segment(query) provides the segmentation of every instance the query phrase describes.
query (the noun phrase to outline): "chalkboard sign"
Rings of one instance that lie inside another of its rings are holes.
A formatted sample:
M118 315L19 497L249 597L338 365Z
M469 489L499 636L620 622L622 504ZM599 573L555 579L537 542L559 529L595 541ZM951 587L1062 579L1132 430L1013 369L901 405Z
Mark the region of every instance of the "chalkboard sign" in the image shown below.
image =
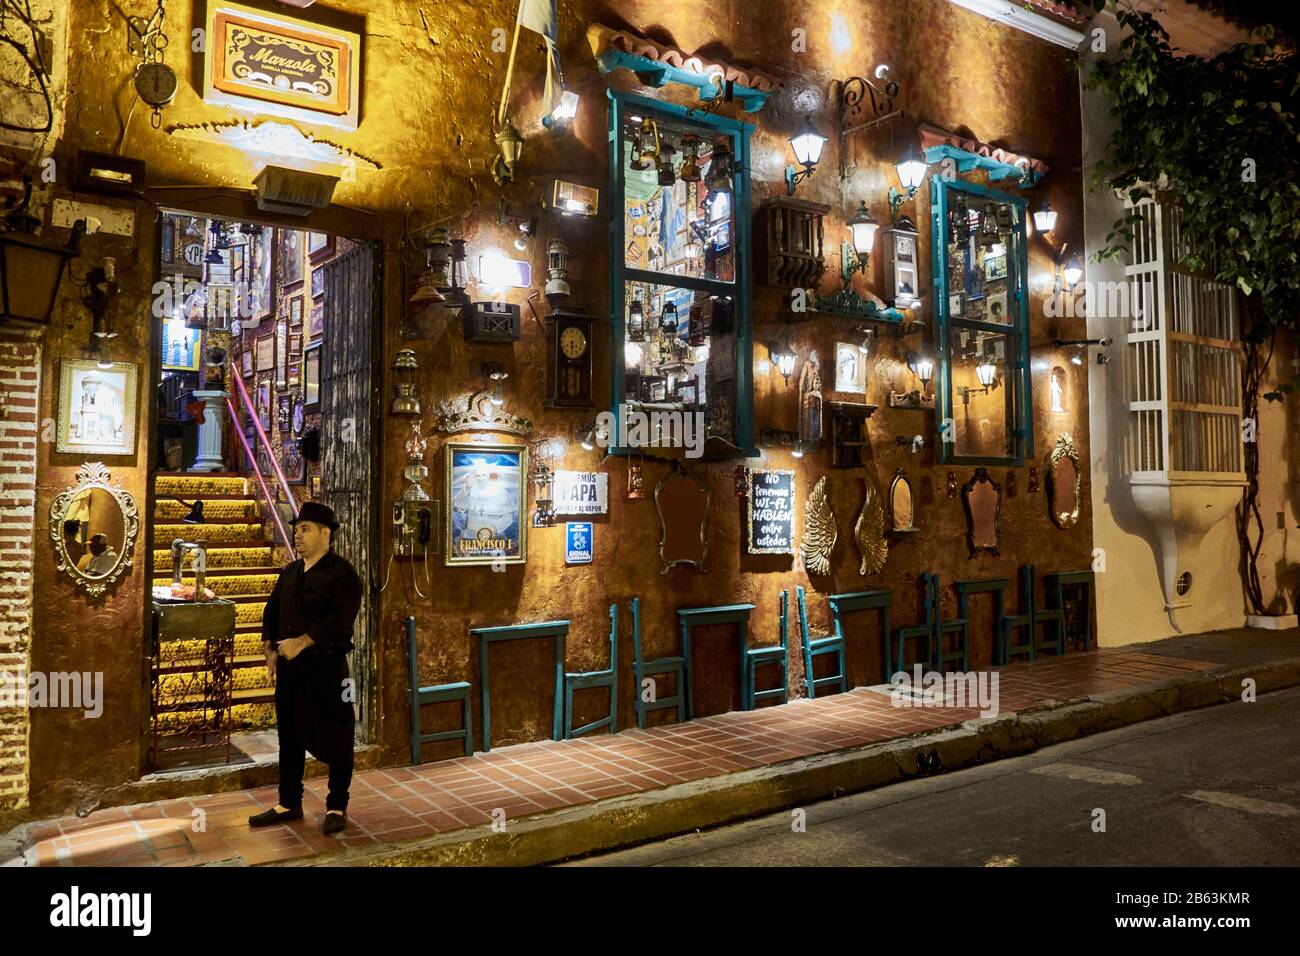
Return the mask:
M795 505L794 470L756 470L750 472L748 480L747 547L749 554L792 554L795 550L794 527Z

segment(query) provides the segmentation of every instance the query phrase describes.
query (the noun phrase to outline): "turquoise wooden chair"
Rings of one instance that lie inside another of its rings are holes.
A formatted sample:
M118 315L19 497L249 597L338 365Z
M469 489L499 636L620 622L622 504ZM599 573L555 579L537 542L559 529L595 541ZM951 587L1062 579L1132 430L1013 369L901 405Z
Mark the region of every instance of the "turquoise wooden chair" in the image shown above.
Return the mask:
M1010 663L1014 657L1024 655L1030 660L1035 660L1036 605L1035 586L1035 565L1027 564L1020 567L1020 613L1014 614L1004 613L999 630L999 648L996 663L1003 664ZM1020 643L1013 643L1016 630L1023 630L1025 639Z
M422 764L421 748L425 743L462 738L464 755L469 756L473 754L473 732L469 682L460 682L420 687L418 683L418 662L416 648L416 619L409 615L406 621L408 641L409 687L411 718L411 733L410 740L413 765ZM421 733L420 708L426 704L460 702L462 712L462 729L428 734Z
M939 580L937 574L926 572L922 574L924 593L923 605L926 619L918 624L900 627L895 630L897 670L906 672L919 663L926 669L943 671L946 664L960 661L963 670L968 669L969 649L967 618L961 617L943 620L941 608ZM909 659L905 653L906 643L911 640L924 640L927 654L924 659L915 658ZM954 633L960 635L959 648L953 651L945 649L945 637Z
M1040 617L1054 619L1056 623L1053 641L1038 640L1035 645L1037 650L1052 650L1058 655L1066 653L1070 643L1077 647L1081 642L1085 652L1091 644L1092 619L1091 608L1094 577L1091 570L1053 572L1044 576L1044 588L1047 610L1040 613ZM1067 604L1071 597L1067 592L1067 588L1074 588L1072 613L1067 615ZM1067 624L1073 625L1073 634Z
M742 705L744 710L754 710L757 701L778 698L782 704L788 702L788 589L780 591L780 611L779 642L777 646L745 647L743 696ZM780 686L756 691L756 667L766 664L778 664L780 671Z
M938 575L930 574L930 583L933 595L932 602L934 629L934 641L936 669L941 672L947 671L947 664L960 662L962 671L969 670L969 634L968 619L964 616L945 620L942 616L941 591ZM948 650L945 645L945 638L951 634L957 634L959 638L958 646L953 650Z
M647 712L675 706L679 723L686 721L686 670L689 665L684 656L666 657L647 661L643 659L639 620L639 598L633 598L631 604L633 624L634 674L634 698L638 727L645 728ZM675 683L675 694L670 697L658 697L651 701L645 700L644 680L651 676L661 676L672 673Z
M840 692L846 691L846 673L844 639L836 618L836 632L826 635L813 635L809 628L806 610L805 592L802 585L797 585L796 590L802 638L808 698L815 699L819 687L838 684ZM839 669L834 674L819 678L814 677L814 661L817 656L836 654Z
M566 740L608 725L610 733L617 733L617 655L618 633L618 604L611 604L609 609L610 623L610 653L608 669L588 672L566 672L564 676L565 686L565 701L564 736ZM609 688L609 716L574 729L573 724L573 699L575 690Z
M927 572L922 574L924 594L923 599L924 620L917 624L897 627L894 632L897 649L895 656L896 672L909 672L915 664L921 664L924 670L933 669L935 632L934 625L934 604L936 593L931 581L937 577ZM923 641L925 650L924 657L908 658L905 653L907 642L915 640Z

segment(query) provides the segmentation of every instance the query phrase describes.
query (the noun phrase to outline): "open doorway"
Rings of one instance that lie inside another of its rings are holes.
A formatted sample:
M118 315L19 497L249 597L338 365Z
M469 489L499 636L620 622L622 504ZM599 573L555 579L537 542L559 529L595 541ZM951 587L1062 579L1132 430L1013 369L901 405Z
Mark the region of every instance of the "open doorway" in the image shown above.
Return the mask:
M333 507L341 523L333 545L369 582L378 450L378 340L371 339L377 313L378 257L374 244L334 235L180 210L162 210L154 307L156 392L152 417L156 452L151 466L150 576L156 593L188 597L198 584L197 546L203 547L203 589L233 607L233 634L225 623L220 634L157 633L149 641L152 663L148 685L149 768L152 772L276 760L274 690L261 649L261 612L283 566L295 559L290 522L304 501L315 499ZM372 606L367 592L356 626L351 668L357 686L358 736L369 737L368 703L373 697ZM174 587L174 572L179 563L181 583Z

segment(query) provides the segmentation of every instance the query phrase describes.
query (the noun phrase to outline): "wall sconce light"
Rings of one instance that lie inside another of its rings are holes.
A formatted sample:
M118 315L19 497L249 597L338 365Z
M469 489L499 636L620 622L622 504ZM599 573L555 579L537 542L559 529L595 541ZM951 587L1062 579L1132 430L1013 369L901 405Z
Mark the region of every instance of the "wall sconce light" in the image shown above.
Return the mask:
M0 324L15 322L48 325L58 290L67 262L79 254L81 240L87 229L86 220L80 219L75 222L67 247L48 246L33 235L40 221L26 212L30 200L31 176L24 176L24 195L18 206L0 221Z
M1034 227L1040 233L1045 234L1053 231L1056 223L1057 215L1048 202L1044 201L1040 207L1033 213Z
M699 136L695 134L687 134L683 136L681 145L683 156L683 161L681 169L678 175L683 182L697 182L702 180L702 172L698 162L698 152L701 141Z
M891 186L889 193L889 201L892 218L896 221L902 202L913 199L924 178L928 165L914 143L910 143L907 150L895 167L902 188L901 192Z
M1078 255L1072 257L1063 269L1063 274L1067 288L1072 291L1082 278L1084 271Z
M598 444L604 444L608 439L608 432L606 428L597 424L593 418L578 428L575 434L582 448L587 451L593 451Z
M578 94L572 91L566 90L561 94L560 102L552 112L541 121L546 128L561 131L568 128L576 116L580 99Z
M733 167L733 158L730 147L724 139L714 144L708 171L704 178L709 191L716 192L730 193L732 189Z
M510 121L506 120L502 125L498 126L494 132L494 138L500 153L494 160L491 169L494 180L500 185L512 182L515 168L522 149L523 139Z
M678 328L678 317L677 308L674 302L670 300L664 302L661 313L661 327L662 331L665 336L675 336Z
M842 277L847 282L854 272L865 271L868 267L875 236L879 223L866 208L865 201L860 201L859 207L847 224L851 232L852 244L842 244L843 261L842 266Z
M788 386L790 377L793 372L797 357L788 343L775 348L769 347L769 354L772 362L783 376L786 385Z
M105 257L101 266L93 267L87 276L82 298L92 317L92 343L96 338L102 341L116 337L108 312L109 303L118 293L119 287L115 280L115 258Z
M859 349L864 358L869 356L876 332L873 328L860 326L855 329L857 333L863 336Z
M798 183L812 174L818 163L827 138L817 132L809 115L800 129L789 141L796 160L804 169L796 171L794 165L787 165L785 173L788 195L794 195Z
M508 377L508 373L500 362L483 362L483 368L484 372L493 384L490 399L491 403L498 408L504 405L503 383Z
M995 389L997 367L994 361L993 356L986 354L982 362L976 366L976 375L982 386L987 390Z
M932 379L934 366L933 361L927 354L908 352L906 358L908 367L916 376L921 383L924 389Z
M531 265L527 261L511 259L494 250L479 257L479 282L488 288L528 288L531 284Z
M567 245L562 238L553 238L548 245L548 280L544 289L544 294L548 302L553 305L568 298L571 292L571 288L567 280L567 260L568 250Z
M1113 339L1108 336L1096 338L1089 338L1065 340L1058 337L1058 330L1054 328L1048 330L1053 346L1058 348L1071 347L1079 347L1080 351L1071 358L1072 364L1083 365L1081 355L1089 346L1097 346L1101 348L1109 348L1113 343ZM1097 354L1097 364L1105 365L1110 363L1110 357L1102 351Z
M392 370L395 378L395 396L390 408L391 414L402 415L418 415L422 412L417 390L416 374L418 370L415 351L407 349L397 352Z

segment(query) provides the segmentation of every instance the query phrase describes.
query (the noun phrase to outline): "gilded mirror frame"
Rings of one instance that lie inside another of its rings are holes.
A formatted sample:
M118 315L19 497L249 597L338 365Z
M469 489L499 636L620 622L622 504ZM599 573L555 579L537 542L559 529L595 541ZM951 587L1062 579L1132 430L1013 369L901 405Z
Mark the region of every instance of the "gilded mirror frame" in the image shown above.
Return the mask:
M133 551L139 529L139 517L137 504L133 496L123 488L110 484L110 472L103 462L86 462L78 470L72 487L56 496L51 503L49 510L49 534L54 546L57 571L65 572L92 597L99 597L118 581L133 563ZM94 489L101 489L113 497L123 516L124 538L122 550L114 567L106 575L92 576L77 568L76 563L68 552L64 539L63 528L72 503L83 493Z
M686 469L680 462L674 461L672 471L655 484L654 501L660 529L659 554L662 565L661 574L666 576L671 568L679 564L691 565L703 574L708 550L707 527L711 501L711 487ZM669 561L665 555L667 530L664 513L660 501L661 493L670 481L685 479L693 483L703 495L704 507L699 529L700 545L700 556L698 561L688 558L680 558Z
M915 519L915 489L904 468L900 467L896 472L889 486L887 497L887 506L889 521L889 534L901 536L919 531ZM905 527L899 527L897 520L894 504L896 490L900 483L907 487L912 509L911 522Z
M976 468L974 475L962 488L961 495L967 522L967 541L971 559L982 552L1000 556L1000 510L1002 494L1001 486L989 476L987 469L981 466ZM975 519L970 503L970 496L975 487L985 483L991 485L996 495L994 508L993 525L994 544L976 546L975 541Z
M1049 514L1054 524L1062 530L1068 530L1078 522L1081 493L1081 477L1079 452L1071 435L1062 433L1058 438L1049 458L1047 473L1048 485ZM1066 459L1072 462L1074 470L1074 503L1072 512L1064 512L1057 506L1060 495L1057 472L1061 462Z

